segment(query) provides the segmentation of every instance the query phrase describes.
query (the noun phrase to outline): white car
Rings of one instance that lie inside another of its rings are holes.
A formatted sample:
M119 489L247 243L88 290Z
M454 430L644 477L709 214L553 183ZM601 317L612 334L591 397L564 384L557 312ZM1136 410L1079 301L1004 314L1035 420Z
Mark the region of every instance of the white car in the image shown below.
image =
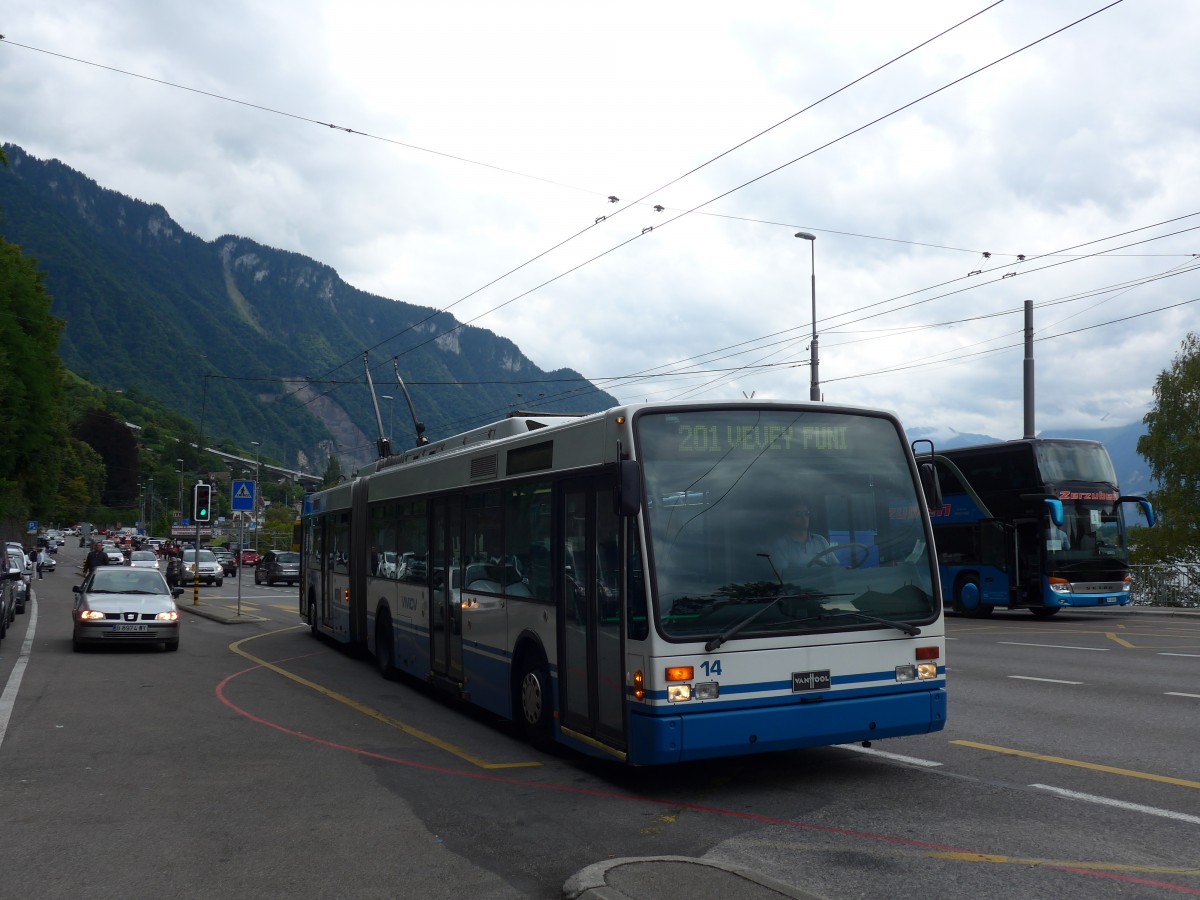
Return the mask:
M136 550L131 552L129 560L129 566L137 568L149 568L158 569L160 568L158 556L153 550Z
M196 551L192 549L184 549L183 554L183 565L184 569L181 584L190 584L197 574L200 582L220 587L223 582L224 570L213 552L207 549L200 549L199 554L198 573L197 572Z

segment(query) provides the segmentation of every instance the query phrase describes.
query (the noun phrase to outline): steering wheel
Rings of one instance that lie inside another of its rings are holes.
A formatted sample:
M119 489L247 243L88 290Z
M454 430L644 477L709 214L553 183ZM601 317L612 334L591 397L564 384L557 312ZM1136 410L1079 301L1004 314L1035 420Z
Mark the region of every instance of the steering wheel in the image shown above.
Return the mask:
M805 565L812 566L820 559L843 550L851 550L850 557L850 562L847 568L860 568L868 561L871 548L867 545L855 542L849 542L828 547L814 554ZM861 558L856 563L856 557L854 551L859 549L863 551Z

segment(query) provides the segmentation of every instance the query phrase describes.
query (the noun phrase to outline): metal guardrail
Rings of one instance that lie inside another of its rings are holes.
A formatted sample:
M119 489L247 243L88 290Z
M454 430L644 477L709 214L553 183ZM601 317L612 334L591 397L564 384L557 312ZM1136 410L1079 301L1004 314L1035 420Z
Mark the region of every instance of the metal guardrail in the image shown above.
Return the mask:
M1200 563L1160 563L1151 565L1134 565L1130 567L1132 578L1131 598L1133 605L1186 608L1200 608Z

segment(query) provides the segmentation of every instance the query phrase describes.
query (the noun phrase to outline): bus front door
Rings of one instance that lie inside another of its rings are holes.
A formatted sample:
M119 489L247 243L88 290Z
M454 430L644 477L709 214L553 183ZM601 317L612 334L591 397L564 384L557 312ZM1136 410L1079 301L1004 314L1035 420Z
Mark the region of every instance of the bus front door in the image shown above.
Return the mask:
M622 601L620 539L622 522L614 510L614 492L609 482L601 479L578 479L565 483L559 497L557 546L562 549L557 584L559 619L559 681L560 725L567 734L622 752L626 747L622 626Z

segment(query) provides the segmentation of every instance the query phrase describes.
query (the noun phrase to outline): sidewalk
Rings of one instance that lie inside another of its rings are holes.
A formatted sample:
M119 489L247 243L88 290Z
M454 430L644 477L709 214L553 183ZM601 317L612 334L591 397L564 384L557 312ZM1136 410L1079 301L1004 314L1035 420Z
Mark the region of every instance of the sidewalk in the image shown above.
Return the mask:
M664 856L658 857L616 859L591 865L579 871L565 882L561 896L566 900L690 900L766 900L796 897L800 900L823 900L819 895L800 890L738 867L688 857Z
M244 608L241 615L237 614L237 600L224 597L212 600L206 598L203 589L200 594L199 603L195 603L191 588L185 588L184 593L176 599L176 604L180 611L225 624L264 622L269 620L261 616L246 612Z

